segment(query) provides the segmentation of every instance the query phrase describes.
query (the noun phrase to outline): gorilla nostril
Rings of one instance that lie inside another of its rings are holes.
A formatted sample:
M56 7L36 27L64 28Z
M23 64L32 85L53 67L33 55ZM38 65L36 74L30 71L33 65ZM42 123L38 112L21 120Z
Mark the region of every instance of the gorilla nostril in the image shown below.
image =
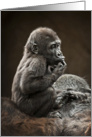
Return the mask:
M61 56L61 53L56 54L59 56Z

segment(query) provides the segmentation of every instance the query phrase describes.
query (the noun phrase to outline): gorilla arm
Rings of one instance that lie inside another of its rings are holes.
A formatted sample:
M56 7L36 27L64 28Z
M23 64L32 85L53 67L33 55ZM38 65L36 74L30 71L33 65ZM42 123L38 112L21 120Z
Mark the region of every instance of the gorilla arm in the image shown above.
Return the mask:
M55 102L56 94L55 90L51 87L51 86L63 72L65 66L61 66L60 68L58 64L53 73L47 73L46 68L46 63L42 56L41 58L40 55L38 59L38 57L32 58L33 59L29 62L30 63L24 66L23 63L18 69L15 77L13 83L13 89L14 93L12 97L12 101L13 100L15 99L14 103L15 102L16 102L21 111L25 112L25 113L30 115L33 116L43 116L47 115L49 111L53 108L54 104L57 108L59 103L60 102ZM20 73L20 80L19 80L18 75L19 77L18 73ZM15 79L17 79L20 81L18 82L20 83L16 83L18 81ZM17 100L16 101L16 96L17 96ZM18 85L18 84L19 84L19 88ZM23 66L24 68L23 70ZM16 87L17 85L17 89ZM47 68L48 70L48 67ZM20 90L17 90L18 89Z
M54 83L60 75L61 74L58 74L62 72L56 73L57 72L50 73L46 73L46 66L45 59L43 60L44 59L40 57L40 60L37 58L32 59L32 61L27 68L24 69L24 72L22 72L21 81L20 79L20 84L21 92L24 93L28 94L29 93L34 93L38 91L44 91Z

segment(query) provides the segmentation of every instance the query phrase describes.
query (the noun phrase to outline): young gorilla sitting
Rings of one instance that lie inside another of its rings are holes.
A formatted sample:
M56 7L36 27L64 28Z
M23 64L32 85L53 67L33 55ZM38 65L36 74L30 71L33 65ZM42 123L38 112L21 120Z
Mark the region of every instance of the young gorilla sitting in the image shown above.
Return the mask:
M12 101L16 103L19 109L23 112L31 116L41 117L42 116L47 116L48 113L54 108L58 108L61 106L62 102L61 96L58 97L56 92L57 91L52 88L53 83L63 74L66 67L66 63L65 63L63 54L62 53L60 48L61 44L61 40L60 39L54 31L48 28L38 28L31 33L25 46L24 53L22 60L21 60L16 72L13 82L12 87ZM83 93L79 93L79 96L85 96L81 94Z
M60 49L61 43L61 41L57 35L52 29L46 28L38 28L31 33L25 46L24 53L22 60L21 60L16 72L13 82L12 87L12 101L16 103L20 110L31 116L36 116L38 117L45 116L47 115L49 111L51 111L54 106L58 108L60 103L60 101L57 97L56 91L52 88L52 84L59 78L59 76L63 74L66 67L66 64L64 60L64 57ZM59 100L58 101L59 102L56 101L54 100Z

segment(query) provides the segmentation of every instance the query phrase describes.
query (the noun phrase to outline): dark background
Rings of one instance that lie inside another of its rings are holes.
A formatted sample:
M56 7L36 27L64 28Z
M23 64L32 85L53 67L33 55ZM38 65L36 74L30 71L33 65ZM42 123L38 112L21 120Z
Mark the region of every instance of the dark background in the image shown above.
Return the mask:
M1 55L2 59L1 66L1 76L2 74L1 81L1 95L10 97L11 95L11 87L13 78L20 60L22 57L23 52L23 48L31 31L38 27L43 26L49 27L55 30L60 38L62 39L62 49L64 56L65 54L67 65L68 65L65 73L69 73L73 74L78 75L86 79L90 86L91 82L91 12L87 11L80 11L82 12L77 11L69 12L70 11L65 12L59 11L60 12L55 12L49 11L51 12L35 11L29 11L31 12L25 11L2 11L1 14Z

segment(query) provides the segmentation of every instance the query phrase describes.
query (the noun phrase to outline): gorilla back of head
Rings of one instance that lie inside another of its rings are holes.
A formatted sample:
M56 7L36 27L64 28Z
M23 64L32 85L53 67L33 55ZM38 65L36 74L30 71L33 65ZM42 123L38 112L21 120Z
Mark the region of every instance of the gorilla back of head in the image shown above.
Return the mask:
M62 76L58 78L58 79L53 85L53 87L59 90L62 89L63 90L72 89L78 91L80 91L80 89L83 89L81 88L86 89L90 89L89 85L88 84L85 79L82 78L78 76L71 74L63 74Z

